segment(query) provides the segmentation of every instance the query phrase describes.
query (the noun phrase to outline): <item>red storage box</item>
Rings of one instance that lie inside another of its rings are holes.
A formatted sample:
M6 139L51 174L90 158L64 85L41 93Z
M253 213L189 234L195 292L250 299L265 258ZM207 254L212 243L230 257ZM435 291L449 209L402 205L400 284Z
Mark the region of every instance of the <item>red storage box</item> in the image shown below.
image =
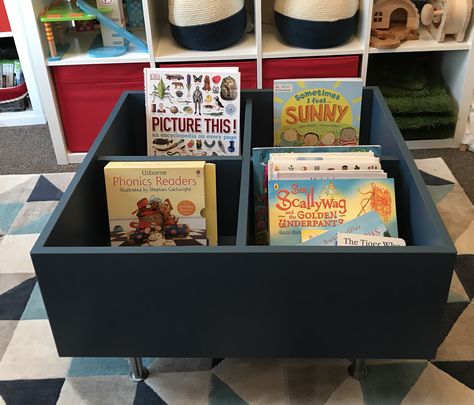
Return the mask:
M86 152L96 137L123 91L130 90L144 90L144 84L143 69L150 64L132 64L112 64L68 66L52 67L61 117L69 152Z
M273 88L273 81L277 79L306 78L324 78L339 77L346 78L359 77L359 56L356 55L352 56L329 57L311 58L275 59L271 59L263 60L262 71L263 69L263 88Z
M11 30L8 18L4 4L4 0L0 0L0 32L10 32Z
M163 63L158 66L164 68L169 68L173 67L178 68L221 67L238 67L241 74L241 85L242 89L257 89L257 76L256 61L230 61L226 62L214 62L206 63L208 62L196 63L184 63L180 64L174 63Z

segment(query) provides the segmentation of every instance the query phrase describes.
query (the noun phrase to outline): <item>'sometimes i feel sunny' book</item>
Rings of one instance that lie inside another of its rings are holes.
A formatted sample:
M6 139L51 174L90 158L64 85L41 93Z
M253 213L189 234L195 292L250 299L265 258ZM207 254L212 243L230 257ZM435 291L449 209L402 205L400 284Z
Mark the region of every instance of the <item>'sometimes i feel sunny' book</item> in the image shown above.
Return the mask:
M348 79L309 79L275 80L274 85L274 146L332 146L357 145L359 141L359 132L363 83L360 78Z

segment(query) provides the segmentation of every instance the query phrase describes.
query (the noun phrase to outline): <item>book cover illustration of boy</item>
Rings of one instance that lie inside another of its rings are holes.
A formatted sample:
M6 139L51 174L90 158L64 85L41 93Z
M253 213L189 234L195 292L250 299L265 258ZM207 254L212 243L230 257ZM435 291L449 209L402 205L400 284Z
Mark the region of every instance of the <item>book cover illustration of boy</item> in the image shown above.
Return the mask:
M358 79L333 80L327 79L303 79L299 80L276 80L274 84L274 146L332 146L357 145L359 141L360 116L362 95L362 81Z
M325 230L331 229L371 211L377 212L391 235L398 236L397 228L394 183L393 179L337 179L333 180L319 180L315 181L307 180L295 181L289 180L269 181L269 228L271 245L295 245L301 243L301 230L307 228Z
M149 156L196 156L239 155L240 149L239 141L240 135L240 73L234 68L210 69L173 69L145 69L145 86L147 129L147 150Z

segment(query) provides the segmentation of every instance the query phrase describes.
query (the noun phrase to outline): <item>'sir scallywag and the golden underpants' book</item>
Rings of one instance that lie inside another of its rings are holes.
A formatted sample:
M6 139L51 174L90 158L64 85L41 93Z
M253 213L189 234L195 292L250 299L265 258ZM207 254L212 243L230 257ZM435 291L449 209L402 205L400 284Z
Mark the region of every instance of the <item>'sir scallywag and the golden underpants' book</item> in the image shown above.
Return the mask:
M308 79L274 80L274 146L334 146L357 145L359 141L359 132L363 83L361 79Z
M298 245L302 239L302 230L309 229L324 231L341 225L370 211L376 211L379 215L391 236L398 236L397 227L394 179L333 179L329 180L272 180L268 182L270 245Z
M110 162L104 167L111 242L111 246L172 246L217 245L216 188L215 164L193 161L167 162L157 161L155 162Z

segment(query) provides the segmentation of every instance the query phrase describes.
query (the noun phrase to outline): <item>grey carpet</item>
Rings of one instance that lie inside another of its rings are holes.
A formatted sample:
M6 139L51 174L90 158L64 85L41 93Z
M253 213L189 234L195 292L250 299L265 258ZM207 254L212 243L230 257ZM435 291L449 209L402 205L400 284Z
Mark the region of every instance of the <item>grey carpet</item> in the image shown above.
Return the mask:
M31 126L4 128L0 128L0 175L7 174L19 174L42 173L76 171L79 165L57 165L49 131L46 125ZM442 156L470 199L474 201L474 161L474 153L468 152L463 153L455 149L434 149L430 150L412 150L413 157L419 159Z
M79 165L57 165L52 143L47 125L37 125L35 126L27 126L0 128L0 175L9 174L25 174L76 171Z

